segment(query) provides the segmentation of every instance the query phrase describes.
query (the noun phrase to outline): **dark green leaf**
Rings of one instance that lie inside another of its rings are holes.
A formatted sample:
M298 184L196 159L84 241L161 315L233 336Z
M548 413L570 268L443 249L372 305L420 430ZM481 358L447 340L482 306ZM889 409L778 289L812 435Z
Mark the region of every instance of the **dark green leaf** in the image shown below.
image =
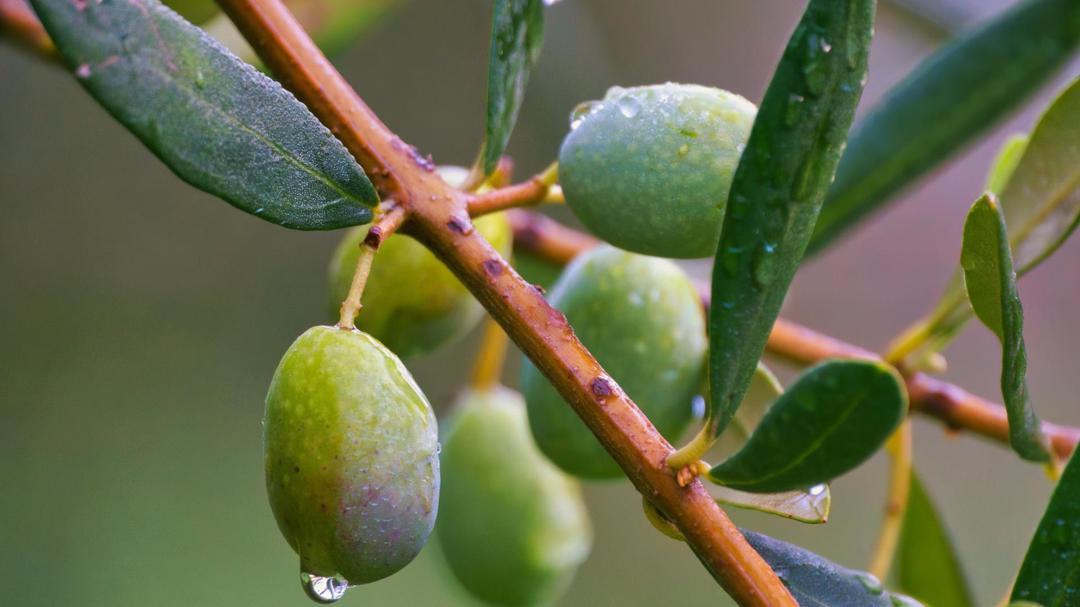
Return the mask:
M154 0L108 0L84 2L65 0L33 0L34 8L82 85L120 122L134 133L182 179L222 198L238 208L272 222L294 229L330 229L369 222L377 196L369 180L347 151L303 105L277 84L234 56L202 32Z
M801 607L915 607L921 604L909 597L885 591L879 580L869 573L847 569L805 549L759 533L741 530L751 545L777 573Z
M917 475L912 471L910 492L898 548L897 570L900 590L936 607L972 607L974 603L951 541L934 506Z
M874 0L811 0L783 55L763 99L747 145L733 178L713 273L710 319L710 425L715 435L727 426L738 406L756 368L771 329L813 229L825 193L831 181L864 83L875 8Z
M725 486L752 492L778 492L813 486L830 480L853 469L877 451L901 421L907 410L907 397L901 381L891 367L874 361L830 360L819 364L804 373L769 409L753 434L742 449L712 469L710 479Z
M1080 44L1080 4L1074 0L1029 0L937 51L892 90L854 130L808 249L815 253L889 199L1002 118L1052 76Z
M485 139L478 162L485 178L493 172L508 142L522 102L529 74L538 60L543 40L543 0L495 0L488 72L488 84L485 129Z
M1013 588L1011 600L1039 603L1047 607L1080 607L1080 458L1073 456L1064 471L1051 497L1049 504L1033 537Z
M166 0L164 3L178 13L187 20L195 24L200 24L207 21L218 14L219 10L217 5L214 0Z
M997 335L1002 344L1001 388L1009 420L1010 442L1015 451L1027 460L1044 461L1048 459L1047 442L1041 430L1041 425L1030 404L1026 379L1027 359L1023 336L1023 313L1016 285L1016 280L1003 214L992 194L986 194L973 205L965 222L961 258L961 264L969 300L976 316Z

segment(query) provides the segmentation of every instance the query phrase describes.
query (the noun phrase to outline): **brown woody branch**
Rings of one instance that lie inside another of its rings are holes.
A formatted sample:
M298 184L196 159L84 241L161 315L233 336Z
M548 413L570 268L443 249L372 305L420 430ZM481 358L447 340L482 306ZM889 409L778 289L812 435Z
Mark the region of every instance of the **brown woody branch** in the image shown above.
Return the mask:
M698 482L681 488L664 464L673 449L577 339L563 315L549 306L537 289L525 282L473 228L467 208L468 195L447 186L433 171L433 165L386 128L321 53L279 0L218 0L267 65L355 155L384 197L391 196L407 213L403 229L428 246L455 273L559 391L617 461L640 492L677 525L687 541L723 587L743 606L797 605L787 589Z
M903 373L912 410L939 419L951 430L966 430L1007 444L1009 439L1007 415L1003 406L974 395L957 386L922 373ZM799 364L812 364L827 358L860 358L880 360L878 355L868 350L817 332L787 320L778 319L771 332L766 349L774 355ZM517 210L511 215L515 233L515 244L559 263L566 263L578 253L596 244L596 239L536 213ZM1050 439L1056 454L1065 459L1072 453L1080 439L1080 429L1044 422L1043 430ZM704 303L708 304L709 290L702 287L701 292Z
M0 33L10 37L24 47L54 61L61 60L52 42L42 25L28 5L25 0L0 0Z

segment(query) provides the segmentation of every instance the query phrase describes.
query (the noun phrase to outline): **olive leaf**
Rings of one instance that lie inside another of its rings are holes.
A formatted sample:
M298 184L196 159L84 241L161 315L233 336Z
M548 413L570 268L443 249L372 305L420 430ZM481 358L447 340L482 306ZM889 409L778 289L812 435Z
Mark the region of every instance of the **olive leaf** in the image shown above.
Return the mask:
M718 503L742 509L752 510L810 524L822 524L827 522L831 507L831 493L827 484L819 484L809 489L763 494L746 492L724 487L714 488L711 493Z
M823 0L811 0L788 44L762 102L744 152L734 175L714 266L709 324L710 342L710 395L709 426L715 436L726 428L743 397L813 229L825 193L833 177L865 78L875 7L873 0L855 0L839 3Z
M1067 465L1050 499L1049 504L1034 534L1022 564L1011 595L1011 601L1024 601L1058 607L1074 606L1078 604L1077 576L1080 571L1080 459L1074 456Z
M890 197L962 148L969 141L998 122L1054 75L1080 44L1080 4L1072 0L1028 0L938 50L890 92L855 128L817 223L807 254L818 252L865 217L889 201Z
M774 570L799 604L803 606L856 607L917 607L922 604L907 596L886 591L879 580L868 573L845 568L801 547L753 531L741 530L748 542Z
M780 492L809 487L828 481L851 470L877 451L904 417L907 410L907 398L902 382L891 367L874 361L828 360L809 369L770 407L761 422L743 448L713 468L709 474L710 480L731 488L758 493Z
M1028 134L1015 134L1006 141L999 150L988 173L985 190L1000 196L1008 183L1026 149L1029 139Z
M919 477L913 470L911 475L910 490L899 542L896 566L899 589L908 594L938 607L974 607L972 596L951 541L934 505Z
M79 81L117 120L130 130L183 180L265 220L294 229L330 229L369 222L378 197L370 181L341 143L298 101L280 85L245 64L204 33L155 0L103 0L99 2L71 2L67 0L32 0L35 10Z
M478 160L478 167L485 177L493 172L508 142L524 97L524 93L529 75L539 58L543 40L543 0L495 0L494 5L488 73L488 81L485 123L485 137Z
M1026 459L1040 461L1048 460L1047 441L1041 430L1041 424L1031 407L1026 379L1027 358L1023 335L1023 313L1018 293L1004 217L993 195L987 193L972 206L965 221L961 260L968 297L975 314L1002 342L1002 360L1001 387L1009 422L1010 442L1014 450Z

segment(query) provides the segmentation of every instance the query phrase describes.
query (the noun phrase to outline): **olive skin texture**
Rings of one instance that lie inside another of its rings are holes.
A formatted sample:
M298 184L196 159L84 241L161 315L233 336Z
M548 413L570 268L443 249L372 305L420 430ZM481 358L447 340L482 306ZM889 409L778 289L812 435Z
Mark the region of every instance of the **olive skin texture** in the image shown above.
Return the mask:
M444 264L420 243L406 235L395 234L383 242L375 256L362 299L362 310L356 320L357 327L378 339L399 356L406 358L430 352L461 337L474 327L483 315L483 308ZM359 255L359 247L369 228L362 226L348 231L333 256L330 265L330 301L336 318L338 307L348 292ZM505 257L509 256L512 243L512 230L505 213L497 213L474 219L474 227Z
M717 88L669 83L624 89L617 87L610 89L603 100L580 105L572 117L572 129L563 142L559 156L559 179L567 202L581 222L598 237L621 248L642 254L679 258L694 258L714 256L732 179L756 116L756 106L742 97Z
M435 522L439 493L438 427L429 403L399 359L375 339L359 331L320 326L307 330L288 349L274 374L267 397L264 424L264 451L268 499L281 532L300 557L303 572L323 576L341 575L351 584L363 584L383 578L406 566L424 546Z
M527 607L549 603L562 593L591 549L591 528L579 484L547 461L536 447L529 431L524 402L518 393L502 387L464 392L457 402L442 453L443 487L440 516L436 531L440 547L453 576L472 596L488 604L503 607Z
M704 317L696 290L681 269L671 261L629 253L604 244L577 256L551 288L548 302L564 313L579 338L616 382L620 385L669 441L677 440L692 419L692 402L702 379L707 348ZM620 477L621 471L590 431L535 366L525 360L523 366L521 384L534 437L542 452L565 471L584 478L599 479Z

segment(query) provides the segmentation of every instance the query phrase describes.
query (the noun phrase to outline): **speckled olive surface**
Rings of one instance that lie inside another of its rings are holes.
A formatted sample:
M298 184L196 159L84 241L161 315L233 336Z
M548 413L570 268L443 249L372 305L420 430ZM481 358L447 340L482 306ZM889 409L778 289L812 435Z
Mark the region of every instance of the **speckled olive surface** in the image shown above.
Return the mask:
M559 178L567 201L578 218L597 236L626 250L665 257L690 258L712 256L715 252L730 186L756 114L756 107L744 98L720 89L691 85L668 83L648 86L610 89L603 100L580 104L571 119L571 131L564 140L559 155Z
M341 575L353 585L382 579L408 564L425 544L435 522L439 493L439 465L437 424L430 405L400 360L372 337L360 332L322 326L309 329L291 345L275 371L267 398L264 425L266 480L270 503L281 532L300 557L302 570L316 575Z
M579 255L566 269L549 292L549 302L565 314L579 338L668 440L678 440L692 417L691 401L700 386L707 348L704 317L697 293L687 276L672 261L639 255L603 245ZM526 399L530 424L537 442L544 454L566 471L585 478L613 478L622 475L619 468L580 419L539 371L526 360L522 372L522 390Z
M371 334L400 356L405 358L429 352L462 336L475 326L484 313L482 307L453 274L425 247L409 236L396 234L384 241L377 252L362 299L363 308L355 320L358 328ZM333 317L337 317L338 307L348 292L359 254L359 246L369 230L366 226L349 230L334 253L329 267L330 301ZM512 230L504 212L481 217L474 220L475 228L505 257L509 257L512 241Z
M579 485L544 458L531 437L522 395L504 387L464 392L456 404L442 454L443 488L440 517L436 530L442 552L454 576L468 592L485 603L505 607L523 607L550 603L566 588L580 564L586 559L591 547L591 529Z

